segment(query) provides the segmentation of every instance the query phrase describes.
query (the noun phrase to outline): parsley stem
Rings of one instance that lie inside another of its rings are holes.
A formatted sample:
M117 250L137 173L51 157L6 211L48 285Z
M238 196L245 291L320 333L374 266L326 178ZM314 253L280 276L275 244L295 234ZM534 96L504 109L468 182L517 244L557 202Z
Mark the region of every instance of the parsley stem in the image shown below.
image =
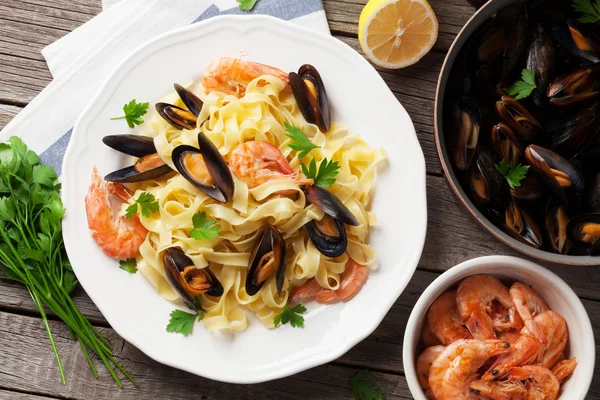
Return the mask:
M115 120L126 119L126 116L122 116L120 117L115 117L109 119L111 120Z

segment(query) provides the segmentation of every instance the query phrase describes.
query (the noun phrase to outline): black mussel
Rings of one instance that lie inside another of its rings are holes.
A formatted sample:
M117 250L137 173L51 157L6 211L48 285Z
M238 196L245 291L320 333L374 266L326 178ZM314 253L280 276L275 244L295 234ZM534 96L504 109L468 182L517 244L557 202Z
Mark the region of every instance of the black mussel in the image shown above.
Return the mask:
M519 15L518 20L514 26L509 37L503 56L503 61L502 82L504 86L510 86L518 77L522 69L516 68L522 60L526 49L526 45L528 40L527 36L528 24L528 14L526 5L521 5L517 10Z
M122 135L111 135L103 138L103 142L108 146L123 153L139 158L134 165L113 172L105 176L105 180L111 182L127 183L138 182L159 178L167 174L172 171L170 167L164 163L162 159L158 154L152 138L137 135L127 134Z
M348 208L334 195L325 189L315 186L301 185L308 201L309 202L316 205L324 211L325 215L320 221L314 220L306 224L305 227L312 242L319 251L326 256L331 257L337 257L343 254L347 247L347 239L346 230L344 224L355 226L359 225L358 221Z
M458 170L464 171L468 169L473 159L479 141L479 137L481 126L481 111L479 107L473 100L464 98L458 101L454 110L455 134L455 139L453 151L453 158L454 164Z
M552 105L559 107L568 107L575 106L594 101L600 100L600 91L595 89L595 82L593 74L595 69L591 67L583 67L564 75L558 77L547 86L547 95Z
M198 135L198 140L199 148L185 145L180 145L173 150L172 157L173 162L180 174L197 188L213 199L223 203L228 202L233 197L234 187L234 183L231 171L216 147L201 131Z
M553 27L553 34L557 42L574 55L590 63L596 63L600 62L600 45L595 38L588 35L572 21L563 21L556 23Z
M520 182L520 186L514 188L510 190L511 197L518 201L527 202L534 202L542 198L542 197L546 192L543 187L539 180L530 174L529 174Z
M583 197L583 201L585 209L590 212L600 212L600 170L587 182Z
M493 65L486 64L479 66L475 73L476 85L478 92L482 99L484 105L493 105L500 96L507 94L502 91L501 79Z
M156 103L156 111L171 125L176 128L181 130L185 129L190 130L197 128L197 119L201 111L203 104L202 100L199 98L189 90L178 84L174 84L175 89L187 109L182 108L168 103Z
M539 248L543 243L543 239L541 231L533 219L527 211L523 209L513 200L511 200L508 205L505 212L505 227L507 232L516 239L526 244L535 248Z
M204 294L217 297L223 295L223 287L215 275L208 267L200 269L195 266L193 262L180 248L172 247L164 251L163 258L163 262L166 274L171 284L187 305L193 309L197 309L195 298L198 295Z
M565 118L556 131L552 138L552 143L554 150L569 159L575 156L596 142L596 139L600 130L600 102L579 111L576 115Z
M565 193L565 189L573 190L577 194L582 193L584 186L584 182L580 175L571 163L556 153L552 151L536 145L529 145L525 151L525 157L536 177L547 187L555 201L562 206L566 206L568 202L567 194Z
M521 157L524 151L524 148L520 140L509 126L503 123L499 123L492 128L491 142L495 153L498 158L507 162L507 163L518 164Z
M274 226L266 225L260 231L250 257L249 269L247 274L245 288L248 295L255 295L269 278L274 276L278 295L281 296L285 277L286 245L282 236Z
M503 55L507 44L508 36L507 31L502 27L492 27L483 36L477 50L477 57L480 63L489 63L497 59L499 56Z
M471 198L478 207L486 211L496 217L501 213L507 199L508 191L506 180L495 167L495 162L491 153L481 147L477 152L474 164L469 170L467 176L467 183L471 194Z
M521 104L513 98L509 96L502 96L500 100L497 101L496 108L497 115L510 127L526 141L530 141L537 136L544 132L541 125L529 111Z
M324 84L318 71L312 65L306 64L301 66L297 73L293 72L289 73L289 82L300 110L306 121L317 125L320 130L325 133L329 131L330 125L330 109Z
M590 255L600 255L600 230L600 214L596 213L592 213L590 214L580 214L569 220L567 231L572 240L589 245L591 245L590 250Z
M565 208L556 204L550 199L547 204L545 220L546 228L550 244L555 252L561 254L567 254L570 246L570 241L567 232L567 226L569 219L567 212Z
M546 88L554 76L554 70L556 66L556 51L552 39L544 27L541 23L537 23L533 32L533 39L528 49L526 63L526 68L531 71L535 71L536 82L538 89L545 93Z

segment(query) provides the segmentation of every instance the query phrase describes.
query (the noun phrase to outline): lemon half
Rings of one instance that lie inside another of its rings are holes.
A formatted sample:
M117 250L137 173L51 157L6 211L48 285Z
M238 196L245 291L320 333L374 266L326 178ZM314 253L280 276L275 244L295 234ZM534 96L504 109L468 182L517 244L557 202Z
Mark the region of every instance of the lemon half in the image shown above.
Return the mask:
M438 22L434 11L426 0L370 0L364 8L360 16L358 36L362 48L367 57L375 64L382 67L394 69L403 68L418 62L424 55L428 53L435 43L438 35Z

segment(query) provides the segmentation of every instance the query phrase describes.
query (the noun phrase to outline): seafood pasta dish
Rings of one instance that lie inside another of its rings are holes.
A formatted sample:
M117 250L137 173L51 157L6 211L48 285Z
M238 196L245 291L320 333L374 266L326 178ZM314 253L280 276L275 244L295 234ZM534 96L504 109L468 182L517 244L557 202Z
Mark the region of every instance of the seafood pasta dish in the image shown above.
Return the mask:
M291 320L285 313L308 301L331 303L351 300L366 282L369 268L375 265L375 252L368 243L370 229L378 222L369 210L378 167L385 158L384 150L370 147L359 135L330 119L330 108L323 80L315 67L305 64L296 72L288 73L271 66L234 58L220 58L208 65L201 79L185 86L175 84L175 90L157 103L134 134L107 135L102 141L114 150L135 157L134 165L101 176L96 168L91 172L92 180L85 201L90 232L97 245L109 256L135 266L162 297L197 311L208 330L242 331L248 327L248 312L253 314L267 327L272 328ZM120 203L114 211L111 204L115 202Z
M544 299L530 286L517 282L508 287L494 277L485 275L473 275L463 280L458 286L447 291L437 298L430 307L421 336L423 350L416 361L417 372L420 384L430 399L439 400L472 399L540 399L553 400L558 397L562 382L572 375L577 366L577 359L568 359L566 346L569 338L567 323L563 316L551 310Z

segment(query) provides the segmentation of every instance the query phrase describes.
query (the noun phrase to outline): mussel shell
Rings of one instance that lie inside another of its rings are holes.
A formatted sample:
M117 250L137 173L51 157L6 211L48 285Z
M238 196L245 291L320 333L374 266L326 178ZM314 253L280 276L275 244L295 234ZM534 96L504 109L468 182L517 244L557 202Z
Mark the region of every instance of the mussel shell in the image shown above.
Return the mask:
M518 9L519 17L508 39L507 45L503 57L503 63L502 82L504 86L510 86L516 79L520 71L517 67L522 60L526 47L527 42L528 14L526 5L521 5Z
M522 156L524 151L524 147L519 138L515 135L514 130L504 123L499 123L492 128L491 142L495 153L498 158L510 163L517 164Z
M550 99L551 104L558 107L569 107L586 103L600 99L600 91L595 90L595 84L593 74L597 68L589 67L583 67L574 71L556 78L547 86L547 95Z
M289 83L300 110L306 121L317 125L320 130L325 133L329 131L330 127L330 111L329 104L324 84L320 75L316 68L308 64L301 66L297 73L291 72L289 75ZM314 96L305 82L305 79L311 81L314 85L317 91L317 97Z
M566 255L570 247L570 240L567 233L567 227L569 219L565 208L556 204L550 200L547 202L545 222L546 222L546 230L552 249L557 253Z
M479 44L477 51L477 58L480 63L490 63L500 56L504 54L506 48L508 37L507 31L503 27L493 26L484 34Z
M174 84L174 87L183 103L187 107L189 111L197 117L200 115L201 110L203 106L203 103L201 99L189 90L178 84Z
M543 239L541 231L529 213L523 209L513 200L509 204L505 213L505 224L504 226L507 232L512 236L523 243L535 248L540 248L543 243Z
M529 145L525 152L525 158L531 166L531 169L542 183L547 186L554 200L560 205L565 206L568 204L568 199L564 189L560 185L554 174L552 173L551 169L559 171L567 175L571 183L570 187L577 193L582 193L584 186L584 182L580 175L571 163L556 153L552 151L536 145Z
M330 236L323 233L319 228L319 221L311 221L305 225L308 234L312 242L319 252L328 257L339 257L347 250L347 236L344 224L340 221L332 218L336 225L339 235L335 236ZM328 216L323 217L328 219Z
M581 27L577 26L573 21L561 21L553 26L552 31L556 41L574 55L586 61L594 64L600 62L600 58L598 56L598 51L600 48L600 44L596 42L595 38L589 37L583 32Z
M596 213L591 213L589 214L580 214L570 219L567 227L567 231L570 238L574 241L579 242L583 242L581 239L581 230L585 224L598 224L598 230L600 233L600 214ZM590 250L590 255L600 255L600 240L590 241L592 240L588 240L583 243L591 245Z
M191 130L195 129L197 126L197 119L195 115L189 111L171 104L165 103L157 103L155 107L160 116L171 125L177 129L182 130L184 129Z
M503 210L508 199L508 186L504 177L498 171L495 166L495 161L492 155L487 149L480 147L477 152L474 163L469 172L468 177L468 187L471 194L471 198L477 206L485 211L494 218L497 218ZM485 192L484 198L480 195Z
M587 211L592 212L600 212L600 171L598 171L595 176L594 176L588 181L585 189L583 198L584 202L584 206Z
M582 110L575 115L565 119L558 129L556 134L552 137L552 142L554 150L569 159L575 156L590 146L595 143L597 137L600 130L600 103L597 103Z
M359 222L349 209L334 195L326 189L317 186L301 185L300 187L304 192L308 201L313 204L317 205L321 209L328 215L336 220L349 225L358 226Z
M547 87L554 75L554 70L556 66L556 54L554 45L551 38L547 33L545 28L541 23L537 23L533 33L534 38L530 45L527 55L526 68L531 71L535 71L535 75L537 87L545 93Z
M197 188L210 197L220 202L225 203L229 201L233 197L234 187L234 183L231 171L216 147L201 131L198 136L199 149L191 146L183 145L178 146L173 150L172 157L173 162L180 174ZM186 167L184 158L189 152L194 153L201 154L206 165L208 171L214 182L214 185L209 185L195 178Z
M538 200L542 198L546 192L543 187L543 186L536 177L533 176L533 174L529 174L520 182L520 186L514 188L510 190L511 197L516 200L526 202L533 202Z
M543 132L543 129L541 125L533 115L521 104L513 98L509 96L503 96L496 102L496 111L499 117L526 141L530 141Z
M130 134L122 134L118 135L113 135L105 136L102 140L104 144L122 153L137 157L143 157L157 152L153 138L145 136Z
M481 110L475 101L467 98L463 98L458 101L454 109L454 121L455 129L454 136L453 161L457 169L463 171L468 169L472 161L479 142L482 121Z
M104 180L111 182L126 183L131 183L157 179L173 171L168 165L165 164L144 172L140 172L133 166L126 167L113 172L105 176Z
M194 298L186 289L187 283L181 273L183 272L186 267L194 265L193 261L179 248L174 247L166 250L163 255L163 263L167 277L173 287L182 298L187 305L192 309L196 309ZM208 267L201 270L205 272L210 284L210 289L205 293L208 295L218 297L222 295L224 291L223 286L214 274Z
M260 231L250 257L249 267L246 279L245 288L248 295L255 295L259 291L266 281L258 282L258 270L262 257L272 251L275 265L275 274L276 286L279 297L282 291L285 278L286 245L282 236L276 228L267 224Z

